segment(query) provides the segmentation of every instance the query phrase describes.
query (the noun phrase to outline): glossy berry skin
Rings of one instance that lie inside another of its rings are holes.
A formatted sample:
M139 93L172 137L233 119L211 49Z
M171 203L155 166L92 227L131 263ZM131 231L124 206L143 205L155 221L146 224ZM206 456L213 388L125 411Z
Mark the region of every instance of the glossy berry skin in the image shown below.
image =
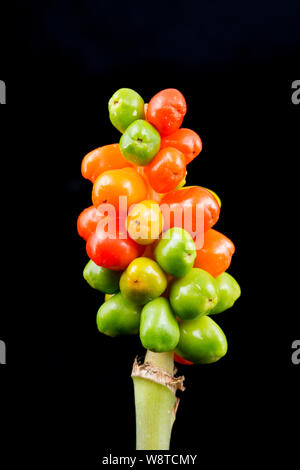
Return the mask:
M166 352L174 350L178 343L179 339L179 327L174 314L167 299L163 297L159 297L147 303L144 307L141 314L140 331L140 337L142 344L145 348L155 352Z
M124 239L121 238L117 228L116 234L110 234L104 230L105 228L98 225L96 231L91 234L87 241L86 250L89 257L91 259L99 266L114 270L124 270L129 264L132 261L143 254L144 248L143 246L138 244L128 237Z
M110 170L102 173L96 180L93 186L92 196L93 204L96 208L102 204L111 204L115 207L117 212L119 211L119 197L124 195L127 199L127 206L129 207L133 204L140 202L142 200L146 199L147 191L146 185L143 179L134 168L122 168L124 169Z
M202 316L209 313L217 303L218 299L218 292L216 287L214 278L210 274L203 270L196 268L192 268L187 275L173 281L170 288L170 301L173 311L183 320L190 320L198 316Z
M118 293L102 304L97 313L97 327L100 332L112 337L123 335L137 334L139 330L141 308L129 300L123 297L121 293Z
M175 189L178 190L184 187L186 183L187 171L186 172L184 178L183 178Z
M213 197L217 200L219 206L221 209L221 200L219 196L212 190L208 188L203 187L201 188L205 189L211 193ZM200 187L198 186L188 186L189 188L196 187Z
M164 271L172 276L179 277L186 275L193 267L194 262L196 255L196 249L194 241L188 232L183 229L178 227L175 227L165 232L163 236L157 244L154 250L154 255L156 260Z
M214 196L218 203L220 208L221 208L221 200L219 196L212 190L207 188L203 188L206 189Z
M86 264L83 273L83 277L91 287L103 293L108 294L113 294L119 291L119 281L121 273L120 272L111 270L97 265L91 260Z
M150 245L147 245L145 250L143 254L143 257L146 257L151 259L155 261L153 250L154 249L155 243L154 243Z
M81 166L81 172L83 177L89 180L94 183L97 177L105 171L115 169L119 169L131 166L130 162L129 162L124 158L120 148L119 144L113 144L109 145L105 145L90 152L83 158Z
M211 229L204 233L204 246L199 250L197 250L197 255L195 260L194 267L201 268L208 272L213 276L216 277L227 270L230 265L232 257L235 251L235 247L231 240L224 235L213 229Z
M163 136L161 140L161 148L171 147L175 148L180 151L184 154L186 160L186 164L190 163L193 159L199 155L202 150L202 141L197 133L190 129L184 128L180 128L171 134L166 136Z
M148 245L154 242L160 235L163 229L163 217L158 203L152 200L145 200L133 206L130 210L126 222L127 230L131 238L135 240L138 243L144 245Z
M210 312L210 314L215 314L220 313L232 307L235 302L241 295L241 290L239 285L235 279L228 273L224 272L215 279L216 286L218 291L218 301L216 305Z
M137 120L128 127L120 139L120 145L121 151L125 159L136 165L145 166L150 162L159 151L161 138L157 130L148 122L144 120Z
M221 328L208 316L202 316L188 321L184 321L179 324L180 332L180 339L176 349L176 354L189 361L200 364L207 364L215 362L222 358L226 353L228 347L226 337Z
M147 189L147 200L153 200L157 202L161 202L160 201L163 196L155 191L154 190L150 184L150 183L146 174L146 170L147 166L136 166L136 169L138 173L143 179L145 182Z
M154 190L159 193L166 193L176 188L184 178L186 173L186 163L184 154L175 148L168 147L159 151L149 165L145 169L146 174L151 185Z
M94 232L98 223L103 217L103 216L94 206L90 206L82 211L79 216L77 220L77 229L78 233L83 239L87 240L92 232Z
M220 208L216 199L208 190L198 186L191 186L172 191L164 196L161 200L160 206L164 217L165 225L165 230L175 225L180 226L176 223L176 219L174 216L174 211L182 210L182 216L179 223L181 227L189 231L192 236L194 235L199 227L197 227L197 209L203 212L203 225L199 228L205 231L209 230L218 220L220 212ZM185 209L190 216L186 218L188 223L184 224L184 213Z
M116 294L105 294L105 298L104 296L105 302L115 295ZM117 291L116 293L118 293Z
M180 356L174 352L174 361L180 364L185 365L193 365L194 363L185 359L184 359Z
M156 94L150 101L148 104L146 115L147 121L154 125L161 135L168 135L176 131L181 125L187 110L186 102L184 96L176 89L165 89Z
M109 116L112 123L121 133L125 132L128 126L133 122L138 119L144 119L144 101L140 95L132 89L126 88L121 88L113 94L109 101L108 107L109 109Z
M122 275L120 279L120 290L123 296L140 305L143 305L157 297L161 296L167 286L167 277L156 262L146 257L139 257L132 261Z

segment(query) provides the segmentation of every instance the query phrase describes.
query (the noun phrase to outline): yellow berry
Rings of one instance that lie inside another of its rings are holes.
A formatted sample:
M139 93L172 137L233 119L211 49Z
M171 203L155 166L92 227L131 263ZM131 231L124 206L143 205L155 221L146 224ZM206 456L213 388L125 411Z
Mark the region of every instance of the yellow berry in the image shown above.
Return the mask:
M126 222L127 230L131 238L141 245L147 245L153 243L160 235L163 229L163 217L158 203L152 200L145 200L133 206L130 210Z

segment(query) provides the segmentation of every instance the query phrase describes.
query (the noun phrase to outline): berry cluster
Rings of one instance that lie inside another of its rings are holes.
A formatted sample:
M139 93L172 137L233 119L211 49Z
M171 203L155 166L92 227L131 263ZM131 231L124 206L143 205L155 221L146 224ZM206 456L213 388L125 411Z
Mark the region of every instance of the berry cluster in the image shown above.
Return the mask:
M87 154L82 161L82 175L93 183L92 196L93 205L84 210L78 218L77 226L79 235L86 240L86 250L90 260L85 267L83 275L90 286L106 294L105 301L98 311L97 322L99 331L110 336L139 333L143 347L155 352L176 351L175 360L185 364L215 362L226 354L227 342L224 333L210 316L230 308L240 295L239 284L227 272L235 247L227 237L212 228L219 218L221 201L213 191L199 186L185 186L186 167L202 150L201 138L194 131L181 127L187 108L185 98L177 89L167 89L159 92L146 105L138 93L130 89L122 88L109 99L109 114L111 122L122 134L119 143L103 146Z

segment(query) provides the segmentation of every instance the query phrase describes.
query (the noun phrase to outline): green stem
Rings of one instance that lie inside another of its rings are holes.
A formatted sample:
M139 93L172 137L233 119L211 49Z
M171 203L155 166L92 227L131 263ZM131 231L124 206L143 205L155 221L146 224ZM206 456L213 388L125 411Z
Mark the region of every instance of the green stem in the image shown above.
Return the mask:
M152 365L160 368L166 370L169 374L173 375L174 369L174 353L173 351L162 353L156 353L149 350L147 350L145 358L145 362L152 364Z
M135 397L136 417L136 450L169 450L172 427L175 419L175 414L174 409L176 401L175 393L166 386L155 382L150 379L137 376L133 376ZM173 352L163 353L155 353L148 351L145 358L145 363L149 363L151 367L162 369L173 376L174 365Z

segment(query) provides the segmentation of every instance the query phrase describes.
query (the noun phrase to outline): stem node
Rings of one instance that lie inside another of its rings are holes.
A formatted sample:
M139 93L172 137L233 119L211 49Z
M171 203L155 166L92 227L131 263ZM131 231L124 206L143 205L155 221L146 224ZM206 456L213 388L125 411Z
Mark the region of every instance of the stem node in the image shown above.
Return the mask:
M183 384L184 377L175 377L176 370L174 366L173 352L165 353L154 353L148 350L143 364L139 363L136 357L133 365L132 376L134 384L136 416L136 438L137 450L169 450L172 427L175 420L179 402L179 398L176 397L177 390L184 391L185 388Z

